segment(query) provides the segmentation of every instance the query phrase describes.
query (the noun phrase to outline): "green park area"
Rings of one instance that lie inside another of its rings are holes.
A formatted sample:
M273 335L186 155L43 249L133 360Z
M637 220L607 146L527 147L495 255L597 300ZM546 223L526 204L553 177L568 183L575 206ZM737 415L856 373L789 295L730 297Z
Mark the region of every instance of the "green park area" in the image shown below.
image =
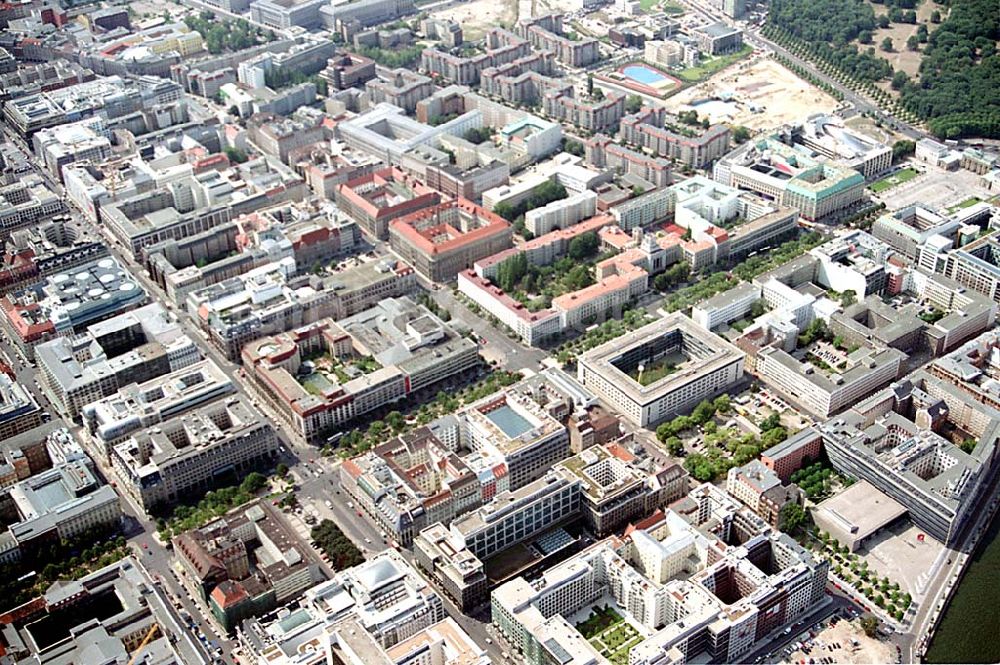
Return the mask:
M696 65L677 72L676 76L687 83L695 83L706 79L725 68L749 55L753 50L752 46L748 45L744 45L741 49L733 53L719 56L705 60Z
M891 175L872 184L870 188L873 193L880 193L909 181L916 177L920 173L913 168L907 167Z

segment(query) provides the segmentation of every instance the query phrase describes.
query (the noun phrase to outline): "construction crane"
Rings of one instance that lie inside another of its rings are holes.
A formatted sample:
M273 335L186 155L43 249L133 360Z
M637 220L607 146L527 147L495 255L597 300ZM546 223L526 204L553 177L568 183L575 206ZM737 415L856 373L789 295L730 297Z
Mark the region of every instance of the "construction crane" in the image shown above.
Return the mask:
M142 641L134 652L127 664L128 665L134 665L142 651L158 632L159 628L158 624L154 623L149 630Z

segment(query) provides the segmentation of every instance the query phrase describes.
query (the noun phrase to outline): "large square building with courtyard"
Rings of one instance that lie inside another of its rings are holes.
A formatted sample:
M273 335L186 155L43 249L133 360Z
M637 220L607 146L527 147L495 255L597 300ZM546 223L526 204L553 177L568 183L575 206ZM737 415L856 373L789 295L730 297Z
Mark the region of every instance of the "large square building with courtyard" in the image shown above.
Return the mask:
M650 426L689 410L702 400L716 396L743 379L744 353L721 338L701 328L683 314L675 313L585 353L578 361L578 377L584 386L592 390L631 421L643 427Z

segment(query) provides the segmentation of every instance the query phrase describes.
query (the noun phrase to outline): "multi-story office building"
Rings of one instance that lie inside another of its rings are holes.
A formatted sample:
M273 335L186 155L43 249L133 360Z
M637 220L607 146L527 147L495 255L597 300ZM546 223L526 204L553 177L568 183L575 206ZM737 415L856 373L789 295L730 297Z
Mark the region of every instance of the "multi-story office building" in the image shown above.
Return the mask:
M6 373L0 372L0 440L6 440L33 429L42 424L42 412L40 407L30 391Z
M251 18L254 22L279 29L286 29L294 27L309 28L319 27L321 20L321 10L326 4L325 0L256 0L249 5Z
M462 425L463 443L470 450L492 457L498 452L508 472L510 489L516 490L542 477L557 462L568 456L570 450L568 433L564 425L551 415L528 395L515 389L508 389L475 402L457 414Z
M578 360L578 377L583 385L594 392L634 423L646 427L687 411L703 399L710 399L740 382L743 377L744 353L721 338L699 327L683 314L675 313L583 354Z
M459 272L457 282L459 290L489 314L496 317L499 321L513 332L526 344L535 346L563 331L559 313L551 309L532 312L522 303L512 297L497 286L490 280L479 276L472 269Z
M353 53L341 53L329 59L326 67L318 76L329 84L327 85L334 90L345 90L356 87L375 77L376 73L376 64L372 59Z
M782 482L788 482L793 473L814 461L819 460L823 450L823 438L813 429L807 428L761 453L761 462L778 476Z
M857 404L850 410L815 428L827 455L838 471L866 481L902 505L919 528L945 544L952 543L962 530L996 472L998 454L997 427L1000 422L1000 401L987 373L991 367L990 360L979 366L973 354L977 350L994 348L996 335L991 332L967 344L903 380ZM967 433L976 443L970 452L965 452L945 436L952 427Z
M16 435L6 437L0 441L0 488L9 486L49 469L54 465L77 461L90 461L61 419L55 419Z
M868 180L874 179L891 168L893 153L892 148L846 126L841 119L830 115L819 114L811 117L799 127L791 129L791 140L795 143L800 144L826 158L835 160L850 168L857 170Z
M947 254L942 273L965 287L977 291L1000 304L1000 246L996 234L989 234Z
M678 161L692 168L704 168L724 155L729 148L730 132L728 126L719 124L701 132L672 125L665 109L646 107L637 112L622 119L620 128L619 139L623 142L642 148L656 156Z
M526 155L533 160L539 160L559 150L561 145L562 133L559 124L546 121L534 116L527 115L502 127L499 132L501 144Z
M182 98L183 90L179 84L156 76L136 76L127 80L117 75L99 78L10 100L4 106L3 115L6 123L23 137L28 138L41 129L78 121L98 114L107 120L113 120L155 105L171 104Z
M10 339L25 358L33 359L36 345L56 337L81 332L89 325L110 318L123 311L137 307L147 300L146 293L130 274L112 258L106 257L65 272L54 274L45 281L0 298L1 322Z
M341 209L354 220L369 234L380 239L388 239L389 221L440 203L440 194L396 168L392 167L351 179L336 188L336 199Z
M659 508L681 498L687 493L688 475L681 466L675 464L665 468L650 469L647 459L639 459L618 443L610 443L603 446L593 446L557 464L556 469L562 470L581 481L581 514L590 531L599 538L618 532L630 523L646 518Z
M752 283L744 282L735 287L701 302L693 307L691 317L695 322L706 330L710 331L722 325L743 319L750 311L753 305L762 298L762 292L760 287Z
M271 465L278 453L278 439L270 425L261 421L259 414L242 397L227 397L160 423L147 431L139 432L112 447L111 462L120 490L126 493L147 512L162 509L175 503L187 500L224 482L234 482L253 469Z
M527 211L525 215L525 226L536 238L557 229L564 229L572 226L585 219L593 217L596 213L597 194L588 189L572 194L566 198L552 202L544 206Z
M268 114L255 114L246 120L248 137L262 152L278 158L282 162L288 165L290 153L321 142L325 137L326 130L318 117L306 118L295 117L289 118Z
M70 219L61 217L48 221L41 221L30 227L12 231L6 245L6 251L0 259L0 294L22 289L44 278L89 263L108 254L106 245L84 227L77 226Z
M267 160L258 159L221 171L214 168L196 173L177 168L154 174L155 186L132 195L120 194L116 200L105 200L100 207L100 216L105 233L115 242L121 244L137 261L141 261L145 248L168 240L184 238L205 232L252 212L301 197L307 188L298 175L271 166ZM280 113L273 109L259 111Z
M923 268L928 272L936 272L937 266L933 262L926 266L921 262L923 246L934 236L940 236L949 240L948 248L954 245L962 225L953 219L941 215L920 204L914 204L884 215L874 221L871 231L872 235L887 244L914 264Z
M157 304L151 304L90 326L81 335L60 337L37 347L36 356L41 382L50 400L67 418L76 419L85 405L111 395L120 388L131 383L140 383L169 372L176 372L197 362L201 356L193 341L186 335L175 317Z
M337 322L327 318L308 326L250 343L243 349L242 356L250 385L272 407L298 438L311 443L321 442L352 420L407 397L429 391L443 381L469 375L479 368L478 346L456 332L428 310L405 298L389 298L370 309Z
M579 515L581 496L580 479L564 472L550 471L547 475L518 489L499 494L494 501L475 510L466 513L452 522L450 529L456 547L467 550L480 560L484 560L545 530Z
M78 122L39 130L33 137L33 149L51 176L58 181L62 181L62 167L78 161L102 162L111 156L111 142L107 135L110 133L101 117L93 117Z
M364 310L386 298L401 296L411 291L415 283L413 270L400 262L389 260L375 261L325 277L310 275L295 276L295 261L287 258L190 293L187 299L188 312L209 332L209 339L231 360L237 360L247 342L269 335L273 335L330 317L343 318Z
M431 579L456 605L463 613L473 613L488 602L488 581L482 562L467 549L455 543L453 535L441 522L430 525L421 531L413 541L414 556L419 567L430 575Z
M186 636L187 627L180 622L166 595L155 591L156 585L144 566L137 559L127 556L112 564L100 568L76 580L59 580L22 607L31 608L31 614L7 613L2 620L7 654L13 658L38 662L64 661L68 663L127 662L139 645L144 643L143 652L166 662L181 662L187 665L208 665L211 661L203 647L194 647L195 641ZM67 627L55 645L36 640L38 621L42 620Z
M337 124L336 133L347 146L377 157L387 164L399 165L404 154L416 148L438 148L443 135L462 137L470 129L482 128L484 115L477 110L468 111L453 119L436 126L427 125L405 115L401 108L382 103L355 117Z
M37 176L22 174L17 182L8 184L0 188L0 239L5 239L18 229L33 228L49 219L66 212L67 206L63 198L51 191Z
M841 411L890 383L899 376L906 354L892 347L880 350L869 347L847 354L833 367L821 359L820 363L799 360L780 348L768 347L757 353L755 361L755 373L766 384L788 400L817 417L826 418Z
M300 540L290 526L269 501L256 501L244 505L203 527L187 531L173 538L174 551L190 585L224 628L231 633L240 622L252 616L259 616L287 603L309 588L325 579L319 560L308 545Z
M756 192L787 207L796 208L802 217L813 222L851 207L860 201L864 195L865 177L855 169L830 162L820 162L811 156L812 151L806 148L790 146L776 137L754 139L719 161L713 168L713 179L727 185Z
M87 461L77 460L47 470L0 490L0 510L7 528L0 536L0 562L8 563L32 556L34 549L53 539L73 541L87 533L108 532L118 528L122 515L118 496L112 487L101 484Z
M299 602L265 617L247 620L239 628L239 640L246 652L256 658L255 663L280 663L315 662L286 659L289 654L302 653L301 645L317 645L317 652L323 659L331 643L327 628L345 621L354 621L359 630L368 633L378 645L386 649L402 642L444 619L446 614L440 597L397 551L391 549L382 551L363 563L336 573L334 578L306 590Z
M113 446L137 431L151 428L164 421L234 392L235 388L230 378L209 358L140 383L126 383L114 394L86 405L81 411L83 424L91 438L95 451L108 460Z
M352 2L348 2L324 5L319 11L325 28L339 30L341 25L357 20L362 26L369 26L389 22L401 17L415 12L416 8L413 0L356 0Z
M475 261L512 247L512 229L504 219L464 198L436 205L389 222L390 244L394 252L413 267L425 279L435 282L451 282L460 271L471 268Z
M478 506L491 497L494 480L493 474L479 478L457 454L451 437L441 432L442 424L436 423L384 443L369 452L345 461L340 470L340 486L380 529L401 545L409 547L420 530L436 521L448 524L458 515ZM436 435L441 433L444 441Z
M701 51L714 56L739 50L743 45L743 33L741 29L732 27L722 21L697 28L692 31L692 36L696 40Z
M493 623L527 663L570 662L602 662L605 658L564 618L598 604L608 604L642 628L641 639L631 648L630 662L643 664L686 662L702 658L720 662L736 662L771 635L809 611L823 600L828 563L817 559L787 536L770 530L767 525L713 487L702 486L681 502L684 514L669 510L647 521L621 538L609 537L551 569L532 582L520 577L497 588L492 595Z

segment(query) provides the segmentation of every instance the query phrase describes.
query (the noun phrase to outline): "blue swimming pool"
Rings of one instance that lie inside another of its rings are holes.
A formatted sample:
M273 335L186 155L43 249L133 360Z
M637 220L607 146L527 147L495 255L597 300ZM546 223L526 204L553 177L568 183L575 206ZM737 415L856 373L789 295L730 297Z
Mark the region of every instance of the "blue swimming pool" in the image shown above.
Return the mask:
M621 71L624 76L644 85L655 85L668 79L667 77L653 69L642 65L631 65L623 68Z

